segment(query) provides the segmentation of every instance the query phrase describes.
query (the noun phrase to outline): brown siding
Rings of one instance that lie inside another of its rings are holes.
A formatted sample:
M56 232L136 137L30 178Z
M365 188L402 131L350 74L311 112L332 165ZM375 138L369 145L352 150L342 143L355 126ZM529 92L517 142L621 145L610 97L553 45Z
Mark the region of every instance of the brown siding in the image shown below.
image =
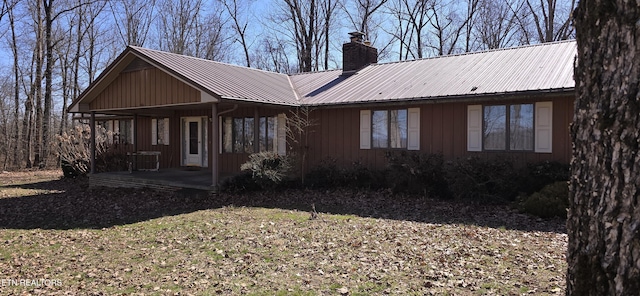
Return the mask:
M151 68L135 71L120 73L118 77L90 103L90 109L96 111L103 110L129 108L191 103L200 102L200 92L175 78L156 68Z
M491 104L499 104L530 103L538 101L553 101L553 153L517 152L468 152L466 147L467 135L467 106L472 103L448 103L420 105L420 146L423 153L440 153L447 159L471 156L508 158L520 165L530 162L535 162L548 160L569 163L571 155L571 146L569 132L569 127L573 114L573 97L560 97L552 99L547 99L508 101L491 101ZM361 162L368 167L377 168L382 168L386 165L385 152L394 150L386 149L372 149L364 150L359 148L359 108L339 108L334 109L315 109L312 114L318 124L310 135L309 168L317 165L324 161L331 159L341 166L347 166L355 162ZM483 104L480 102L471 104Z

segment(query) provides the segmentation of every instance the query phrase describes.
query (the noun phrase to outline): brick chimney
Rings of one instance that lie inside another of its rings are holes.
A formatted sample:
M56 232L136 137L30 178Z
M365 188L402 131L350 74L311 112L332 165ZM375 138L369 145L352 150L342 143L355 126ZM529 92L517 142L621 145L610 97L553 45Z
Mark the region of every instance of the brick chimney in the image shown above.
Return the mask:
M376 48L371 46L369 41L363 41L364 33L360 32L350 32L350 42L343 44L343 74L350 74L372 63L377 63L378 54Z

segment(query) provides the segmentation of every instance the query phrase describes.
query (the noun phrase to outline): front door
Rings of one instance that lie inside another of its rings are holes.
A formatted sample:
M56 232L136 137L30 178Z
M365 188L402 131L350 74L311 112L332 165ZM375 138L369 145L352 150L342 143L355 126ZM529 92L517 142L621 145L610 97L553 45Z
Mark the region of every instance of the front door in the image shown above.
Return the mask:
M202 122L200 117L189 117L184 119L183 129L183 139L184 143L183 148L183 165L188 166L202 166L203 162L202 127Z

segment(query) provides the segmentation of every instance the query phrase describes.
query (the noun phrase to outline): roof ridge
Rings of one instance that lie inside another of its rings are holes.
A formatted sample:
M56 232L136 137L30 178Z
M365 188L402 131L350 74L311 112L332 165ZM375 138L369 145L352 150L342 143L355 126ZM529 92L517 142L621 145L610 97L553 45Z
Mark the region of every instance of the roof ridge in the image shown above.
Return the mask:
M292 76L307 75L309 74L324 73L336 71L342 71L342 69L327 69L325 70L319 71L303 72L287 74L287 75L291 77Z
M527 48L537 47L541 47L560 44L565 43L574 43L577 41L574 39L569 39L567 40L562 40L558 41L548 42L533 44L522 45L513 47L508 47L492 49L481 50L479 51L467 52L455 54L445 55L430 57L407 60L395 61L379 63L371 64L367 66L379 66L393 64L412 62L428 60L432 60L453 57L465 56L488 53L506 51L517 50Z

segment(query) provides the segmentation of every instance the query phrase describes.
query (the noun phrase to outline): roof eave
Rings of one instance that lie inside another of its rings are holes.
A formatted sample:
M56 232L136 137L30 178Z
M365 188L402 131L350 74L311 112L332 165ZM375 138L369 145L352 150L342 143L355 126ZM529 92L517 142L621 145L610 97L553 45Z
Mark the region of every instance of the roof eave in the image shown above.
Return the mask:
M312 104L302 104L302 106L311 107L335 107L356 106L360 107L364 106L379 105L416 104L430 104L460 102L496 101L508 99L517 99L538 98L542 96L552 97L569 95L575 92L575 87L569 87L567 88L561 88L541 90L532 90L513 92L468 94L430 97L421 97L403 98L379 100L359 101L339 102Z

